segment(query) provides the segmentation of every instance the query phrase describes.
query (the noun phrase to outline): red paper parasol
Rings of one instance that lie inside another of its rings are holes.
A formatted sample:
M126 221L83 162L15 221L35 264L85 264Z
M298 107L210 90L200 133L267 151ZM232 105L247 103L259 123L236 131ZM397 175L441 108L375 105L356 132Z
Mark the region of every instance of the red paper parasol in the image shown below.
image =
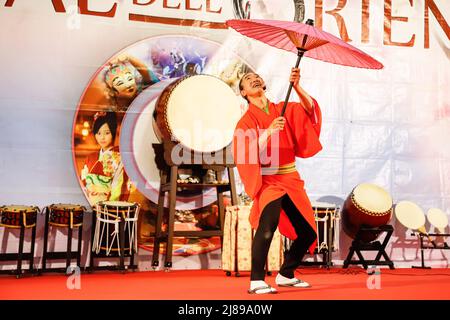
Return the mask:
M226 24L242 34L270 45L277 48L297 53L298 57L295 67L298 67L303 56L323 61L346 66L373 69L379 69L384 68L382 64L362 51L327 32L321 30L313 26L313 20L309 19L306 23L293 22L273 20L242 19L240 20L228 20ZM283 116L293 85L292 81L288 90L282 113Z

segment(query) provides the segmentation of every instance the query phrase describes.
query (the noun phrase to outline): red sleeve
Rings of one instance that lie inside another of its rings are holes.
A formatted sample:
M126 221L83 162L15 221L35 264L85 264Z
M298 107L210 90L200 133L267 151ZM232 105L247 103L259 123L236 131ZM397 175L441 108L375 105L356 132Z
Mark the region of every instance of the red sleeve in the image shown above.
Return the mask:
M130 195L130 191L128 187L129 182L129 178L125 171L125 169L123 169L123 178L124 180L122 185L120 197L119 196L120 201L128 201Z
M315 130L319 138L321 130L322 118L321 110L319 106L317 101L313 98L312 97L313 103L313 110L310 116L309 117L310 120L314 130Z
M322 118L320 107L315 99L313 99L313 112L309 115L299 103L293 102L288 103L285 114L286 120L291 129L295 143L295 156L304 158L311 157L318 153L322 148L322 146L319 139L321 130Z
M262 184L261 170L259 160L259 155L258 136L256 126L253 126L250 120L244 116L239 122L235 130L233 140L233 158L238 170L241 179L244 185L246 193L253 199L257 196Z

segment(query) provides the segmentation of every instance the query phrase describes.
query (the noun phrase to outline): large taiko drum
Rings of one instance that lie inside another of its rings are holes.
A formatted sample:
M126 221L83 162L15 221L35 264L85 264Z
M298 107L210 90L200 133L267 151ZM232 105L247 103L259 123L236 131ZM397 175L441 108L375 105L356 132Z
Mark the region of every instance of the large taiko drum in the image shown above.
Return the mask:
M388 192L382 188L376 185L368 183L362 183L355 187L345 201L343 207L341 216L343 229L346 234L352 238L355 238L361 226L372 227L379 227L387 224L391 219L393 211L393 202L392 198ZM366 232L362 232L360 239L366 242L370 242L376 239L380 235L377 233L368 231Z
M231 143L235 127L241 116L240 102L233 90L223 81L216 77L208 75L194 75L176 80L167 86L161 94L156 103L155 111L156 123L156 132L160 140L170 140L179 142L184 146L196 152L213 152L223 149Z

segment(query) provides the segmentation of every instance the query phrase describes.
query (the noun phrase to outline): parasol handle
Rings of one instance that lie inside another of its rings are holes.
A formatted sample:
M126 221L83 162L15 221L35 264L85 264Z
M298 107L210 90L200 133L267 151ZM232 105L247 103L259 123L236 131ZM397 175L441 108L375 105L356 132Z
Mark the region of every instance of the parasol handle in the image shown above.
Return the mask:
M306 51L307 50L303 48L305 47L307 41L308 35L305 34L303 37L302 46L297 48L298 52L298 55L296 63L295 68L298 68L301 60L303 56ZM283 107L281 114L281 116L284 116L285 110L291 93L293 86L293 82L290 82L290 84L288 90ZM305 24L312 26L314 25L314 20L310 19L308 19Z
M286 96L281 114L281 116L284 116L285 110L291 93L293 86L293 84L295 83L291 82L290 83ZM295 66L295 68L298 68L301 60L306 50L298 48L298 55L297 60Z

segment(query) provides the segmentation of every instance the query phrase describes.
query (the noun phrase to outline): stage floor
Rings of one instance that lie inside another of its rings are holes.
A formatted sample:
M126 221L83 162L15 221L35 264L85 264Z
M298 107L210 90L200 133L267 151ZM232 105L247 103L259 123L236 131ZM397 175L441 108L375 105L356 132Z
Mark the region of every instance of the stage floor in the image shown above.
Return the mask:
M68 289L67 282L74 279L63 275L49 274L18 279L13 276L0 275L0 300L22 299L35 300L70 300L74 299L93 300L203 300L247 300L251 299L290 300L337 300L378 300L404 300L408 299L429 300L450 300L450 269L398 269L394 270L380 269L381 274L369 275L364 269L356 268L345 269L337 268L328 270L307 268L297 272L297 277L309 282L313 286L307 289L291 288L278 288L278 294L270 295L251 295L246 292L249 284L249 274L245 273L238 277L227 277L222 270L193 270L186 271L176 270L168 272L159 271L153 272L130 272L123 274L110 271L96 272L92 274L82 274L79 280L80 289ZM268 283L275 285L275 275L266 278ZM77 281L71 281L71 287L75 285Z

